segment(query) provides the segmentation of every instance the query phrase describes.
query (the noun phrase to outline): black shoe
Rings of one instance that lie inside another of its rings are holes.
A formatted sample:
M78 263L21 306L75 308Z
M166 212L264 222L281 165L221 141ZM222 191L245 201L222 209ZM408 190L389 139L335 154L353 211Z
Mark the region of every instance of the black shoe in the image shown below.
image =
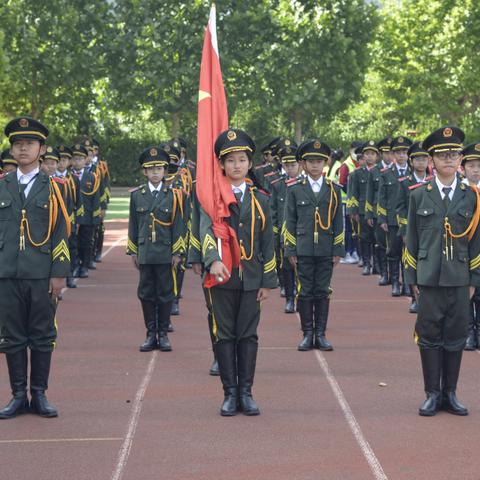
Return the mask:
M441 407L441 393L440 386L442 371L443 353L443 349L426 349L420 348L420 352L422 365L422 369L424 380L424 385L427 398L421 406L418 413L422 416L434 416Z
M224 399L220 411L221 416L236 416L238 409L238 394L237 371L236 346L234 342L228 341L230 342L219 342L214 345L215 355L217 360L224 392Z
M210 368L209 373L212 376L219 376L220 374L220 372L217 360L215 359L214 359Z
M468 351L472 351L476 350L477 346L477 340L474 330L473 332L469 332L464 349L464 350Z
M91 270L96 270L96 265L94 261L90 261L88 265L88 269Z
M33 390L31 393L32 397L30 407L32 412L42 417L51 418L58 417L58 410L48 402L47 398L44 391L38 390L39 391Z
M281 299L282 298L286 298L286 294L285 287L281 287L280 292Z
M88 270L87 268L82 266L83 267L80 267L78 275L79 278L88 278L89 275Z
M246 416L255 416L260 414L260 411L252 395L252 389L256 365L256 360L258 348L258 343L251 339L243 339L237 345L238 384L240 409Z
M95 256L94 261L96 263L102 263L102 255L101 253L97 253Z
M160 351L167 352L172 350L172 347L168 337L166 333L161 333L159 334L158 343L158 347Z
M80 266L78 266L74 268L72 275L75 278L79 278L80 276Z
M400 273L400 266L398 261L396 260L391 260L388 262L389 264L391 276L392 292L392 296L395 297L401 296Z
M67 277L66 282L67 289L68 288L77 288L74 277Z
M441 404L441 396L440 392L429 392L426 399L420 407L419 410L419 416L434 416L440 410Z
M469 412L467 408L457 400L455 392L451 391L449 392L444 392L443 394L442 409L452 414L460 416L467 416Z
M416 300L412 298L412 300L409 309L409 313L414 314L418 313L418 305Z
M371 268L369 264L368 263L364 263L362 273L362 275L367 276L371 275Z
M401 288L400 284L396 281L392 280L392 291L391 295L394 297L398 297L402 295L401 292Z
M0 410L0 419L10 419L29 411L29 404L27 394L27 365L28 361L26 349L12 354L6 354L6 357L11 388L13 397L10 401L4 408Z
M286 302L284 312L288 314L296 313L295 312L295 303L293 298L288 298Z
M48 402L45 392L48 388L48 382L51 362L52 352L42 352L35 350L31 350L30 361L31 368L30 375L30 381L31 401L30 405L32 412L46 418L58 417L58 410Z
M140 344L139 351L142 352L149 352L155 350L158 346L156 337L155 333L150 333L152 334L147 334L147 336L145 341L141 346Z
M298 345L297 350L300 351L308 351L313 349L314 347L314 341L313 332L309 332L304 334L304 336L302 340Z
M170 321L168 327L167 332L170 333L171 333L175 331L172 323Z
M388 276L385 272L384 274L382 274L378 282L378 285L381 286L385 286L389 284L388 280Z
M169 313L173 316L176 316L180 315L179 306L179 304L178 300L174 300L171 307L171 313Z

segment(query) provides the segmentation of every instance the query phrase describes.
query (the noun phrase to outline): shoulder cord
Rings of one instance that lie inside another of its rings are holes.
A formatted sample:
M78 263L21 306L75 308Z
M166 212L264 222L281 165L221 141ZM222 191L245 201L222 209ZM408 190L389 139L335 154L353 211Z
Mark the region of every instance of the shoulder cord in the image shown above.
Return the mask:
M260 204L256 198L252 190L250 190L251 198L251 226L250 249L251 247L250 255L247 256L245 248L241 239L240 242L240 246L241 260L245 260L248 261L252 259L254 251L255 225L255 213L257 209L261 218L262 226L261 228L263 232L265 227L266 221L265 215L262 208Z
M163 226L168 227L173 225L176 213L177 205L177 196L174 190L173 195L173 203L171 221L169 222L165 222L160 220L156 218L154 213L152 211L150 214L151 219L152 223L151 222L152 238L152 242L156 242L156 229L155 227L157 224Z
M335 191L333 183L330 183L330 195L327 220L327 225L323 224L319 209L317 205L315 212L315 222L314 239L314 243L318 243L318 227L325 231L329 230L332 224L332 219L335 215L338 207L338 197ZM333 207L333 200L336 203ZM333 214L331 213L333 209Z
M447 259L453 259L453 239L463 238L464 236L468 235L468 240L470 241L475 233L480 220L480 193L477 188L473 188L476 196L476 208L471 221L469 225L464 232L458 234L454 234L450 223L448 217L445 217L444 223L445 235L445 254Z
M84 195L91 196L95 194L99 188L100 184L100 173L97 174L96 172L91 172L94 176L95 180L93 188L91 192L87 192L83 190L81 190L81 194L82 192Z

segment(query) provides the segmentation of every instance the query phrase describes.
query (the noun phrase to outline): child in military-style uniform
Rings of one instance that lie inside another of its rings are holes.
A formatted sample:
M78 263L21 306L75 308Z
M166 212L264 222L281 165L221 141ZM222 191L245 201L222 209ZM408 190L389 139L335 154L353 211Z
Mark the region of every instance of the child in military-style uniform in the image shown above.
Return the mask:
M410 296L410 292L407 282L400 283L400 265L402 253L402 238L398 234L398 226L396 209L399 186L399 179L406 177L410 174L410 169L408 165L408 149L412 144L411 140L402 136L398 136L392 141L391 148L391 154L394 160L393 165L381 173L379 184L377 210L377 221L381 228L386 232L387 240L387 256L392 285L392 296L400 296L403 294Z
M457 400L456 391L463 350L467 338L469 315L469 286L480 287L480 236L478 226L480 211L477 192L459 181L457 170L460 165L464 134L458 127L444 127L430 134L423 142L423 147L432 157L436 172L435 179L411 191L407 224L406 243L403 257L407 279L419 296L418 314L415 329L415 339L420 351L427 398L418 411L421 416L434 416L440 408L457 415L468 415L468 410Z
M288 185L285 212L284 242L286 255L296 269L298 278L298 307L304 337L297 349L305 352L315 347L321 350L333 350L332 346L325 336L331 291L330 285L333 268L344 255L344 233L341 202L341 191L339 186L323 178L322 174L324 166L331 153L330 147L317 139L304 141L297 150L297 159L303 162L306 178Z
M349 183L349 197L347 203L347 211L351 217L358 226L363 268L362 275L370 275L372 272L372 259L374 255L374 244L375 242L373 226L368 223L366 219L366 201L368 178L372 169L376 164L379 152L374 140L371 140L364 143L361 148L362 166L350 174Z
M402 237L403 244L405 238L410 195L411 191L419 187L433 178L432 176L427 176L427 170L430 159L429 153L423 149L420 142L414 142L408 151L409 165L412 173L405 177L399 179L399 186L396 211L397 213L398 235ZM412 298L409 310L410 313L417 313L418 309L418 301L412 290Z
M284 311L287 313L295 313L295 271L291 264L285 256L282 229L284 222L285 205L287 193L287 187L288 183L296 180L300 172L300 166L296 157L296 146L283 146L278 153L282 166L286 173L276 180L271 183L272 193L270 200L274 232L279 245L279 250L277 254L281 259L280 270L279 274L283 276L283 283L285 291L286 302Z
M2 174L5 175L10 172L18 170L17 169L18 164L17 162L12 156L10 152L10 149L6 149L1 153L0 162Z
M4 131L11 144L11 153L18 163L18 171L7 174L0 182L0 352L5 353L13 396L9 404L0 411L0 419L11 418L30 409L42 417L56 417L59 413L48 401L45 394L48 384L52 352L56 345L57 331L55 316L58 298L70 269L70 262L68 246L68 222L61 194L56 182L39 170L39 158L46 151L45 142L48 136L48 129L39 122L29 117L20 117L9 122ZM27 395L27 367L28 361L27 348L30 348L30 381L31 403Z
M221 283L210 287L208 291L213 318L213 329L215 337L215 349L225 396L220 412L222 416L234 416L239 408L247 415L259 415L259 409L252 396L252 391L258 346L257 328L260 318L260 305L268 296L269 289L277 287L276 268L272 220L267 196L246 182L248 172L252 165L252 158L255 148L253 140L243 131L236 129L231 129L220 134L215 143L215 153L225 174L231 185L236 201L230 205L230 227L235 231L239 249L240 264L229 271L223 262L218 248L210 217L201 208L200 219L200 233L203 259L206 270Z
M143 151L138 159L149 182L137 188L131 193L127 251L140 273L138 296L141 302L147 335L145 341L140 347L140 351L147 352L158 347L162 351L172 350L168 335L168 329L172 303L175 297L175 269L179 266L186 251L184 242L185 226L181 213L182 191L164 185L164 175L171 158L166 151L157 147L151 147Z
M78 255L73 276L81 278L87 278L89 274L88 270L91 260L93 249L95 220L100 214L100 203L99 178L89 171L85 164L88 156L88 152L85 146L81 144L77 144L72 147L72 173L77 179L78 190L76 195L77 201L76 217L77 247Z
M472 143L464 148L462 152L462 165L465 176L463 183L470 186L475 189L480 188L480 143ZM473 351L480 347L480 289L475 287L475 291L470 303L470 313L468 329L468 335L464 350Z

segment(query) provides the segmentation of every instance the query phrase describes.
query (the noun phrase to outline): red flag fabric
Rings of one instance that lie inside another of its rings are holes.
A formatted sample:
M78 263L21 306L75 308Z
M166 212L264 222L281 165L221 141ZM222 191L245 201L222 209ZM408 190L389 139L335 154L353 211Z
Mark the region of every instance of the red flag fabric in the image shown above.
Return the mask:
M235 232L224 219L230 216L228 205L236 202L230 183L223 174L218 161L214 152L214 143L219 134L228 128L228 112L218 50L216 30L216 13L214 4L211 8L208 25L205 31L200 74L198 109L197 152L196 190L199 202L212 221L214 234L218 240L222 261L231 273L232 267L238 267L240 263L240 254ZM209 288L217 284L227 281L220 282L208 273L205 279L205 287Z

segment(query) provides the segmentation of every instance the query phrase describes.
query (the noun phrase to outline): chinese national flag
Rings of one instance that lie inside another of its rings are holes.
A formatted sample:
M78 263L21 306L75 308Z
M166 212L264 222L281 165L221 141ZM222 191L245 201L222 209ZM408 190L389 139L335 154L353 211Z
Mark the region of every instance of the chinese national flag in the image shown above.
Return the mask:
M216 7L212 5L208 25L205 31L201 65L198 107L197 154L197 195L201 205L212 221L214 233L217 239L222 261L231 273L233 267L238 267L240 262L240 254L235 232L225 220L230 214L228 206L236 201L232 191L231 185L223 174L214 152L214 143L219 134L228 128L228 114L219 56L216 31ZM205 279L205 287L209 288L220 283L208 273ZM224 278L223 283L228 280Z

